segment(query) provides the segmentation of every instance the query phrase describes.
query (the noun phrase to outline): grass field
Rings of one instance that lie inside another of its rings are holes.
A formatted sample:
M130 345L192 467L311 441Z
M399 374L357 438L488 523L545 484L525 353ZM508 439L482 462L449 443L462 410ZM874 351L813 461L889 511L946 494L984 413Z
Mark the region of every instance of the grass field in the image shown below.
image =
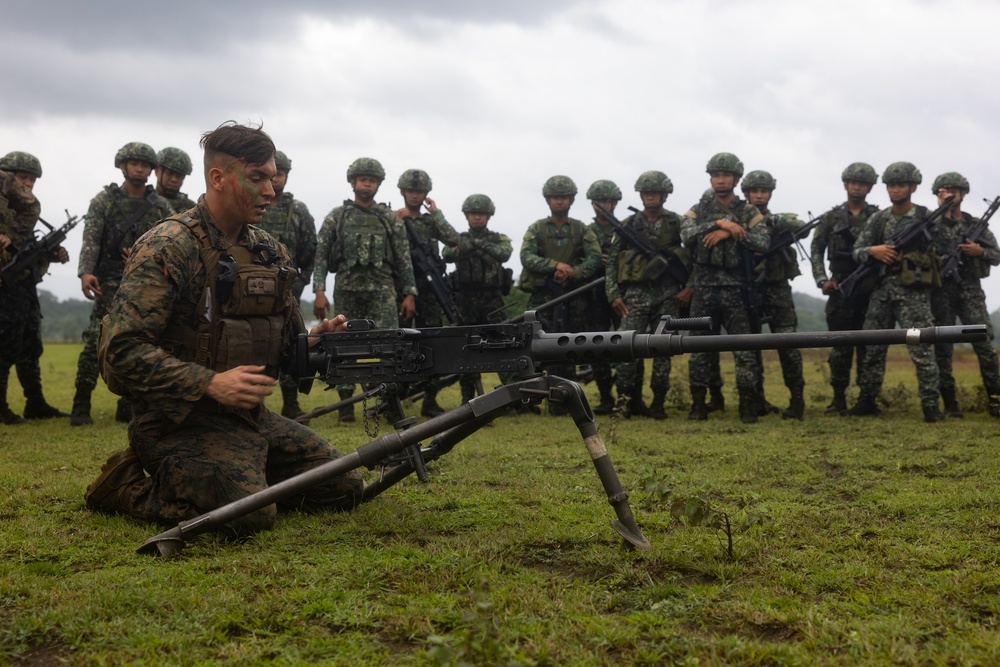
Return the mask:
M891 402L882 417L850 419L823 415L829 397L823 351L806 351L807 413L804 422L768 417L749 427L738 421L730 355L724 355L728 411L702 424L686 420L686 360L675 359L671 414L667 421L598 419L651 551L626 551L608 521L614 517L571 420L532 415L502 418L432 465L428 484L407 479L374 501L346 514L282 515L275 529L237 545L202 535L171 561L135 554L135 548L162 528L86 511L81 495L107 456L126 444L125 425L114 423L114 397L101 387L95 395L95 426L70 428L66 419L0 429L0 665L216 664L469 665L981 665L1000 664L1000 457L996 456L1000 420L986 417L974 355L960 349L955 364L967 417L928 426L921 419L914 372L904 350L892 348L885 394ZM78 345L48 345L42 365L49 402L69 410ZM367 441L362 424L341 425L330 416L314 420L313 427L345 452ZM768 397L778 405L787 400L775 354L766 352ZM312 408L334 400L317 387L303 404ZM24 406L14 379L10 402L16 412ZM458 404L456 387L440 397L445 407Z

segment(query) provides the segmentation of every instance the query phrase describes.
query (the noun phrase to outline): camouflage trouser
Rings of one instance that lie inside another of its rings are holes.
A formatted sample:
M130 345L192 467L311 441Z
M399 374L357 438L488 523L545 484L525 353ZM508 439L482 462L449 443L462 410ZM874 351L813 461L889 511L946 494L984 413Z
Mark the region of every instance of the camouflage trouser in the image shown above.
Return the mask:
M997 353L993 346L993 329L985 301L985 294L979 283L959 284L948 279L943 287L934 289L931 296L932 311L935 325L942 326L954 325L957 317L963 324L985 324L987 328L987 340L971 344L977 356L981 375L987 394L991 396L1000 394L1000 376ZM934 346L936 360L940 376L940 386L942 390L954 390L955 384L952 368L953 344L947 343L939 343Z
M0 287L0 379L3 392L0 396L0 405L6 405L7 387L11 368L24 354L24 343L29 327L29 316L30 302L28 298L28 292L19 285L15 286L9 293L5 287Z
M797 328L797 318L790 284L786 281L775 283L765 283L760 286L763 305L764 316L769 319L768 325L772 333L786 333L795 332ZM790 389L804 387L804 378L801 351L795 347L778 351L785 386ZM761 368L761 380L763 380L763 368Z
M587 295L587 318L586 329L590 331L611 331L620 329L620 318L615 315L608 302L604 288L602 286L593 290ZM593 372L594 380L600 391L609 391L614 383L612 364L605 362L591 362L590 365Z
M455 291L455 301L459 313L461 325L470 325L495 323L505 319L502 309L504 305L503 298L498 289L487 291ZM461 374L459 381L463 402L476 396L477 384L481 383L481 375L477 373ZM517 379L516 374L504 374L500 376L500 381L506 383ZM489 392L489 387L483 389Z
M620 330L634 330L638 333L653 333L663 315L680 316L673 300L679 291L678 286L664 287L633 284L626 287L622 298L629 312L621 321ZM667 356L653 358L650 388L654 394L666 394L670 386L671 359ZM624 362L615 365L617 391L619 396L630 395L636 380L636 363Z
M16 361L16 370L18 379L27 398L41 399L41 383L40 360L44 350L41 334L41 311L36 291L32 288L32 302L30 308L25 314L25 327L21 350Z
M399 304L395 289L391 287L371 291L341 290L335 286L333 302L331 312L335 314L343 314L349 319L369 319L373 320L377 329L395 329L399 327ZM355 386L350 383L336 386L342 400L353 395Z
M589 300L579 296L553 308L549 308L538 313L538 317L544 332L549 333L583 331L587 330ZM546 364L545 367L549 374L573 380L576 375L574 365L570 364ZM531 294L527 303L527 309L531 310L553 298L550 294L543 290ZM559 319L564 319L565 325L557 324Z
M826 319L829 331L859 330L863 328L869 304L869 294L855 294L848 298L837 290L829 298L825 307ZM837 346L830 349L828 360L830 371L830 383L833 388L843 390L849 386L853 356L856 360L856 378L860 377L865 351L865 346Z
M446 317L443 309L434 296L429 287L424 288L418 288L418 294L415 299L416 315L412 323L406 323L406 326L421 327L439 327L445 325Z
M724 327L729 334L750 334L749 309L740 286L697 286L694 291L690 312L692 317L712 317L715 323ZM752 351L733 351L736 368L736 383L738 388L749 389L755 391L759 384L760 370L756 353ZM707 388L712 385L713 373L712 353L692 353L689 362L689 382L692 388ZM691 335L711 335L711 332L693 331Z
M222 414L196 409L179 425L155 412L135 415L129 425L129 441L150 476L135 483L130 498L129 514L138 518L174 525L237 500L340 457L332 446L304 425L288 420L260 406L250 413ZM320 482L274 505L270 505L230 522L227 527L237 533L254 532L272 527L278 509L309 511L325 509L347 510L356 504L363 487L361 475L356 471Z
M930 290L923 288L899 287L894 281L884 281L872 294L863 329L888 329L898 324L900 328L923 327L933 326L930 298ZM939 374L932 345L906 346L916 368L920 400L923 407L938 406ZM887 345L871 345L866 347L864 360L858 384L865 395L875 397L879 394L883 381L886 359Z
M96 387L99 370L97 355L97 346L102 318L109 311L112 300L119 286L119 281L101 280L101 287L102 294L97 296L93 304L88 327L83 331L82 338L85 346L79 355L77 373L75 383L77 388L87 391L92 391Z

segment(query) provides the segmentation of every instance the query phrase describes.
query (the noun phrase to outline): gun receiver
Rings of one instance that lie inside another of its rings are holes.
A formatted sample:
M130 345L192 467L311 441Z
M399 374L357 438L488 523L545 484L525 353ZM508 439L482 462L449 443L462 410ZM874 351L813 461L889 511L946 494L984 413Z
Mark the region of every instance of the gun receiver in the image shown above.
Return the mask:
M961 248L955 247L941 258L941 269L940 273L942 280L949 279L961 283L960 267L963 263L963 253ZM1000 206L1000 197L996 197L992 202L984 198L989 205L981 218L969 227L964 239L973 243L980 243L981 238L988 228L989 221Z
M612 226L627 244L633 248L633 253L626 261L631 262L637 254L645 255L648 261L645 271L645 277L650 280L656 280L666 271L678 284L685 285L689 278L689 270L677 256L671 252L660 249L655 243L633 227L620 221L609 212L595 203L593 207L596 215ZM636 207L629 207L636 215L642 213Z
M29 279L34 285L41 281L49 262L69 233L79 223L80 218L71 215L66 210L67 222L57 229L43 219L38 220L50 230L41 237L28 242L14 254L10 261L0 269L0 282L4 289L12 289L17 280Z

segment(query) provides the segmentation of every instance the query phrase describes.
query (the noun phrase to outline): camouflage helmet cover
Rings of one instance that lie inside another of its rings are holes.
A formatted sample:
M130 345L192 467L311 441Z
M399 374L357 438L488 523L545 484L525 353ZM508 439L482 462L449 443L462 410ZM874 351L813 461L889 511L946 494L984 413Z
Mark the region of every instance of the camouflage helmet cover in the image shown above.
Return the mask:
M557 196L575 196L578 191L576 186L573 180L567 176L561 175L555 175L546 180L543 186L542 193L544 197Z
M587 191L586 195L589 200L613 200L618 201L622 199L622 193L619 187L613 182L609 180L598 180L591 184Z
M30 173L39 179L42 175L42 168L39 159L33 155L29 153L18 151L14 151L9 153L0 159L0 169L15 172L20 171Z
M861 162L856 162L849 165L844 170L842 174L842 182L852 181L866 183L872 185L876 184L878 179L876 171L871 165Z
M776 187L776 180L769 172L762 170L755 170L746 174L741 181L741 189L745 192L751 189L756 189L774 190Z
M672 182L666 174L660 171L645 171L638 177L634 187L636 192L656 192L665 194L669 194L673 192L673 186Z
M889 165L885 170L882 177L882 181L886 184L897 183L903 183L920 184L922 181L922 174L912 163L906 162L896 162Z
M495 206L490 197L484 194L472 194L465 199L462 205L461 210L465 213L485 213L491 216L495 213Z
M375 177L381 181L385 179L385 172L380 162L374 158L362 157L353 161L347 170L347 180L350 181L356 177L362 175Z
M422 192L430 192L432 188L432 180L429 175L425 171L418 169L408 169L403 172L398 181L397 186L400 190L408 190Z
M155 150L147 144L140 142L131 142L124 145L115 155L114 165L117 169L129 160L138 160L147 162L154 168L159 166Z
M286 154L281 151L276 151L274 157L276 168L278 170L286 173L290 172L292 165L291 161Z
M178 173L188 176L192 173L192 162L188 154L184 151L178 148L172 147L167 147L158 152L156 157L160 167L166 168Z
M956 172L945 172L935 178L932 187L932 193L937 194L938 190L943 188L948 189L958 189L967 193L971 189L968 180L963 176Z
M744 170L744 166L737 156L731 153L722 152L716 154L711 157L706 166L706 172L710 174L718 171L732 173L738 178L742 177Z

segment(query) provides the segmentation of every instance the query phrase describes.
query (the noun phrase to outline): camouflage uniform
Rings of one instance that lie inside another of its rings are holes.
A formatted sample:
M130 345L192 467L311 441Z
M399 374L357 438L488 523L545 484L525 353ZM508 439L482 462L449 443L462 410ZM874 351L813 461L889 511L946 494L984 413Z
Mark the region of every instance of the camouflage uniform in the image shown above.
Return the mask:
M991 266L1000 265L1000 249L993 233L987 228L978 242L985 252L981 257L963 256L958 272L959 280L942 276L942 285L931 290L931 303L934 323L939 326L955 325L957 317L964 324L985 324L987 328L987 340L971 344L977 356L982 379L993 413L1000 417L1000 377L997 354L993 346L993 330L980 280L989 275ZM957 220L946 216L938 220L934 230L937 253L942 256L958 251L958 244L965 242L967 229L978 220L967 213L962 213L962 220ZM955 395L956 391L952 367L953 343L937 343L935 347L936 364L939 370L940 390L947 412L960 416Z
M423 212L415 217L407 217L403 220L408 223L416 237L425 247L430 249L433 263L440 267L443 275L445 262L441 258L438 245L439 240L446 248L458 244L459 234L446 219L441 210L437 208L433 213ZM427 278L416 271L414 277L417 290L416 303L416 315L411 326L422 327L437 327L445 324L445 312L434 296Z
M167 220L137 242L109 312L101 339L102 371L111 388L127 387L133 401L133 418L129 426L129 443L149 476L135 474L113 506L103 505L88 492L88 506L172 525L187 520L337 458L336 449L306 427L276 415L262 404L251 410L228 408L207 397L206 390L215 373L243 363L265 365L272 376L294 360L296 335L305 330L298 309L289 291L277 314L249 317L236 314L228 322L265 322L271 337L254 336L254 348L230 344L224 355L220 335L214 339L208 359L190 360L203 347L187 348L185 341L198 334L209 266L203 264L203 247L195 234L206 235L207 243L219 253L234 252L213 221L202 197L189 221ZM281 509L348 509L355 504L363 486L357 471L320 484L278 504ZM260 244L277 249L276 267L293 266L284 248L265 232L252 226L242 229L237 245L249 250ZM239 534L271 527L277 509L273 504L235 520L226 526ZM227 322L218 305L213 309ZM245 337L235 335L234 344Z
M180 192L176 197L163 196L168 203L173 212L176 214L182 213L196 206L196 202L192 200L184 193Z
M317 235L314 219L305 204L288 192L284 192L279 200L273 202L267 209L259 227L273 236L286 247L299 273L293 286L293 293L298 301L311 278L314 269L317 247Z
M31 297L35 292L35 286L28 281L18 281L13 285L0 285L0 367L0 423L10 424L23 423L23 419L11 412L6 399L10 367L16 363L22 354L23 343L26 338L31 307ZM40 204L29 189L16 180L14 173L0 169L0 234L6 235L15 249L22 246L33 239L33 230L40 213ZM0 266L13 258L11 248L0 251Z
M887 329L898 324L900 328L933 326L929 287L901 284L899 271L890 269L880 280L871 297L863 329ZM853 257L858 264L868 260L870 247L883 244L899 230L913 224L928 213L925 207L915 205L897 220L890 208L879 211L869 217L854 244ZM906 347L916 368L921 403L925 410L937 410L939 374L932 346L925 344ZM867 346L858 383L861 390L861 402L873 405L881 389L885 367L887 346L882 345Z
M830 279L839 284L859 266L852 254L854 242L866 220L880 209L875 205L866 204L859 215L851 215L846 202L822 215L820 223L813 229L810 253L813 276L819 288ZM863 327L868 308L870 292L858 288L850 297L845 297L838 289L830 295L825 307L826 322L830 331L858 330ZM856 377L860 377L864 355L864 346L835 346L830 349L828 360L830 371L830 384L834 390L835 400L830 409L844 409L843 396L850 383L852 357L856 358ZM830 275L827 274L826 261L829 261Z

